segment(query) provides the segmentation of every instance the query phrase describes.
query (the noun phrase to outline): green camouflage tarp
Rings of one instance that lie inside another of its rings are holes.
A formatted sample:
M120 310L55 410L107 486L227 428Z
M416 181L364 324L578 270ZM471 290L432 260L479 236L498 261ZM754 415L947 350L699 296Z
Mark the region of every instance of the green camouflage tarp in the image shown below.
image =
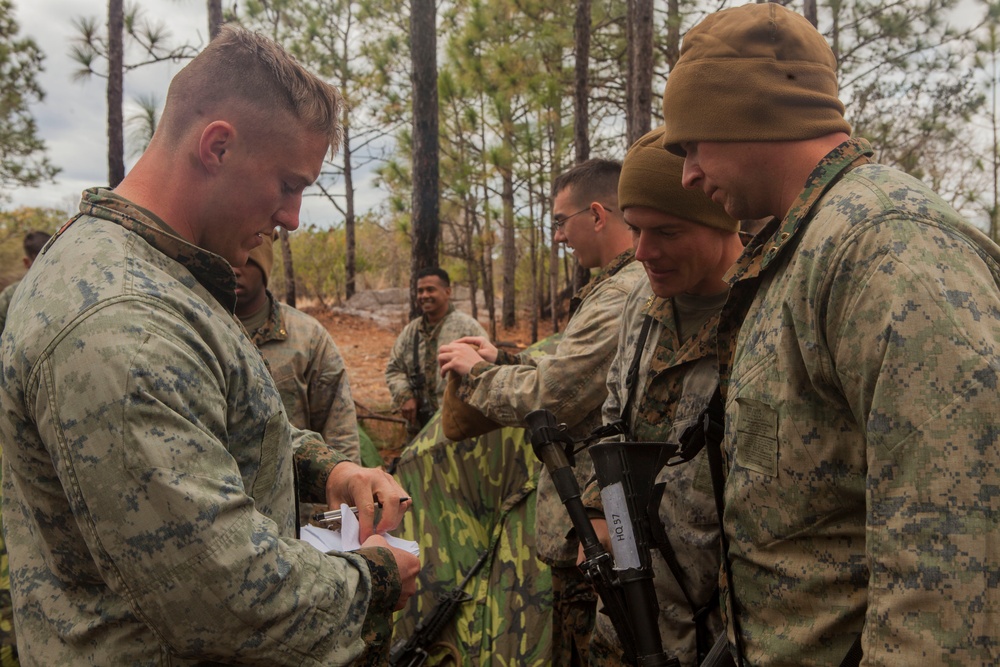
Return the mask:
M397 535L420 543L422 568L418 581L418 591L396 617L394 643L412 636L415 625L429 613L441 594L454 588L487 548L492 554L463 590L472 598L461 606L429 651L428 666L451 664L503 667L543 666L550 664L552 591L550 569L534 556L535 489L540 466L521 428L504 428L457 444L444 438L438 412L408 447L396 467L397 478L415 501ZM543 354L554 349L558 335L536 344L532 351Z
M370 437L360 425L358 427L359 434L361 463L363 467L370 468L376 468L384 464L378 449L375 445Z

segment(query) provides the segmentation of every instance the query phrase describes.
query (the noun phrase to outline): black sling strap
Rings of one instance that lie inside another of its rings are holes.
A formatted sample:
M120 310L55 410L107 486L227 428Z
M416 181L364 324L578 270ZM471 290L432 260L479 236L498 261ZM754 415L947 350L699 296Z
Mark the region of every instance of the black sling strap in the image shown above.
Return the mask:
M735 640L736 664L740 667L744 666L740 629L736 609L727 537L723 523L725 475L721 452L721 446L724 435L724 423L725 413L720 390L718 386L700 420L700 427L703 433L704 446L707 450L720 534L723 567L726 580Z
M688 604L696 629L696 643L699 662L710 650L714 639L707 626L707 616L718 603L718 595L711 596L708 604L700 608L695 603L685 583L684 573L678 561L662 522L656 517L650 517L650 524L657 547ZM636 346L635 353L626 376L626 399L616 425L621 433L628 439L634 439L630 418L631 411L635 398L639 370L645 347L654 319L651 315L645 315ZM697 451L696 450L683 460L690 460ZM659 498L662 494L662 490L655 497Z
M420 329L419 324L414 328L413 351L413 368L410 379L411 388L415 394L423 389L425 381L419 356ZM419 402L420 396L415 396Z
M639 368L647 339L654 320L652 316L646 314L636 344L636 351L626 376L626 400L623 406L619 417L619 421L625 429L623 433L628 438L632 438L632 429L629 421L629 417L634 401Z

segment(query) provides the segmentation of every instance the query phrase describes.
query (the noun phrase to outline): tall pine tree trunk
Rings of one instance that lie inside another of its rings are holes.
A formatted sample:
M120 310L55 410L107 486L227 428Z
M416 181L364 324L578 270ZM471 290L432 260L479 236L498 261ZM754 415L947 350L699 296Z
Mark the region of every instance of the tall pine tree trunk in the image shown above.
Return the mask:
M653 0L628 0L627 19L628 65L627 89L628 101L626 112L627 142L629 147L651 129L652 82L653 66Z
M279 243L281 250L283 262L283 270L285 281L285 300L288 305L292 307L296 307L296 286L292 255L289 240L288 231L283 227L279 227Z
M502 185L501 190L502 224L503 237L502 241L503 257L502 294L503 298L502 311L502 326L508 330L516 325L516 286L515 282L517 265L516 232L514 216L513 166L506 162L500 168ZM507 150L503 151L505 158L513 154L513 138L509 129L509 124L505 122L503 142Z
M109 0L108 21L108 68L107 101L108 162L110 187L114 188L122 181L125 175L123 125L123 103L124 9L123 0Z
M345 299L349 299L356 293L356 245L355 228L356 224L355 201L355 192L353 186L353 180L352 155L350 139L350 128L346 119L347 114L345 109L343 129L343 153L345 200Z
M589 77L591 0L578 0L574 25L575 60L574 81L574 138L575 160L578 164L588 159L590 147L589 138Z
M436 50L436 0L411 0L410 28L411 50L411 73L413 108L412 151L412 224L411 285L411 317L419 315L416 300L416 275L421 269L437 265L437 251L439 232L439 181L438 104Z
M210 40L217 36L223 23L222 0L207 0L208 22Z

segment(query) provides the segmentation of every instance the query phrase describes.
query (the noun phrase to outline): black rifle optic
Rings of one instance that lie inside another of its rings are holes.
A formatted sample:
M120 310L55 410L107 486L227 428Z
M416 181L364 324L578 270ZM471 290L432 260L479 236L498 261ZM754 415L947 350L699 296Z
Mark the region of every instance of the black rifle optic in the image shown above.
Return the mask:
M466 585L485 563L491 553L491 549L487 548L482 553L457 586L443 594L428 615L418 623L409 639L399 641L391 647L389 658L389 667L421 667L429 658L428 649L435 641L456 613L460 604L473 599L463 591Z
M626 443L628 448L619 447L624 443L609 443L591 446L591 454L597 468L609 468L604 474L597 474L605 502L605 512L616 554L616 565L597 537L581 498L579 486L572 469L572 441L563 429L557 426L554 415L546 410L536 410L525 416L534 452L549 471L561 500L568 512L586 557L580 568L597 592L622 644L624 662L640 667L678 667L680 662L663 651L658 625L659 609L652 583L648 507L654 501L654 515L658 519L659 494L653 497L652 490L656 475L677 447L660 443ZM606 482L618 489L609 509L608 496L604 491ZM634 449L645 454L633 464ZM655 461L646 461L655 448ZM599 455L595 455L594 448L602 448ZM617 558L620 546L623 559Z

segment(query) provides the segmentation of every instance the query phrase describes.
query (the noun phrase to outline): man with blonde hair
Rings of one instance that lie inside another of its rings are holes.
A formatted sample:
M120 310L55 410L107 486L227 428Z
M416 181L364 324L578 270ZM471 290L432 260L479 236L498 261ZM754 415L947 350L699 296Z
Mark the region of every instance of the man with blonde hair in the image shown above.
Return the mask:
M837 91L836 58L823 37L807 19L778 4L752 4L715 12L688 32L664 92L665 147L684 157L684 186L704 192L736 218L775 218L756 234L730 273L731 292L719 323L719 351L725 412L724 527L730 645L740 663L748 665L987 665L1000 664L1000 550L1000 420L996 403L1000 372L1000 249L919 180L872 161L873 149L864 139L852 138Z
M303 189L318 177L324 158L338 136L339 95L263 36L227 26L171 83L162 123L145 153L115 191L97 188L84 192L80 213L58 231L13 299L10 328L1 340L0 437L4 443L3 495L18 643L25 664L149 664L342 665L386 651L391 615L413 591L418 560L372 533L376 499L384 506L379 532L397 526L407 505L403 491L384 471L359 468L328 448L318 434L292 428L264 362L233 315L236 281L233 271L277 227L296 229ZM363 547L355 553L323 553L295 539L295 475L318 502L358 506Z

